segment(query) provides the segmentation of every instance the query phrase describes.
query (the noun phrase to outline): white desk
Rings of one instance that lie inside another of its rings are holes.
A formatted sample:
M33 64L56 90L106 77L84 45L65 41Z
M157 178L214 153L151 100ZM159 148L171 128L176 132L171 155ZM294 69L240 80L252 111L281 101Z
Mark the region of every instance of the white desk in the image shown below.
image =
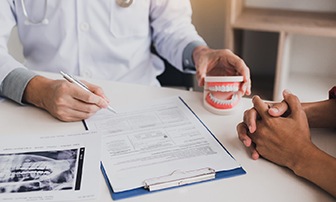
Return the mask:
M276 165L263 159L255 161L251 159L249 154L237 137L236 126L242 119L243 111L251 106L251 99L242 99L242 106L241 110L234 114L229 116L221 116L212 114L202 107L202 94L198 92L192 92L173 89L141 86L102 81L96 81L92 80L90 81L101 86L111 101L111 105L117 109L122 106L134 105L150 99L161 98L167 96L177 95L182 97L217 137L220 141L244 168L247 172L246 175L202 183L154 193L142 196L121 200L126 202L141 201L151 202L194 201L192 202L203 201L219 202L230 201L255 201L262 202L266 201L279 202L319 202L336 201L333 197L322 190L313 184L297 176L289 170ZM45 133L49 130L56 132L72 132L85 131L82 122L67 123L58 121L52 117L45 111L29 106L20 106L10 101L6 100L0 103L0 122L1 134L25 135L27 132L32 133ZM336 157L336 138L335 131L327 130L312 130L312 137L314 142L320 147L332 155ZM101 174L100 173L101 183L100 187L101 193L100 198L94 201L104 202L112 201L109 191ZM46 74L48 76L62 78L58 75Z

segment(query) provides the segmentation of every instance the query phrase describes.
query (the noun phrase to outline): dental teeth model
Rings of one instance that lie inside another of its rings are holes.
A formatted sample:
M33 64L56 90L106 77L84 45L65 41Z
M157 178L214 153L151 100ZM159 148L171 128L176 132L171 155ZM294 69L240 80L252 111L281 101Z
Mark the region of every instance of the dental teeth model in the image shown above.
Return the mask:
M211 112L217 114L225 115L233 112L241 99L241 95L238 94L240 87L241 83L243 80L243 76L206 76L205 79L204 93L203 100L205 108Z

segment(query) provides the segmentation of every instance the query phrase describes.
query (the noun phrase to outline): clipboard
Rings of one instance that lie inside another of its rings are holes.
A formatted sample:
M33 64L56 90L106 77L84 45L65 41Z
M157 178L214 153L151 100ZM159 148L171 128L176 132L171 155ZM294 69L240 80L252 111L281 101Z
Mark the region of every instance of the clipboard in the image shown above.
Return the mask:
M157 176L143 177L146 179L139 179L139 184L137 187L126 189L120 190L116 189L116 192L113 188L113 180L109 180L109 175L117 175L119 174L109 171L107 173L106 166L110 162L105 162L106 164L104 167L104 160L101 163L101 170L113 200L118 200L152 193L176 188L183 186L211 181L235 176L246 174L246 172L239 163L237 166L224 168L216 171L216 170L210 167L192 168L192 169L188 166L189 170L174 170L174 165L170 171L161 172L161 176ZM184 101L180 96L178 99L174 98L174 102L180 103L176 105L182 107L189 116L194 118L198 123L202 130L207 131L206 133L210 135L210 139L216 144L218 148L217 152L223 152L223 155L231 161L235 161L234 157L233 157L208 128L202 121L192 110ZM205 164L201 164L204 166L210 166Z
M172 175L169 175L156 178L149 179L144 181L144 187L130 190L121 192L114 192L103 165L101 162L101 170L113 200L118 200L148 194L155 192L172 189L193 184L201 183L209 181L221 179L246 174L246 171L242 167L226 171L216 172L210 168L205 168L197 170L189 171L174 171ZM174 175L175 172L182 172L177 175ZM146 184L149 180L152 184ZM187 175L191 173L193 175ZM186 176L182 176L185 174ZM199 178L197 177L202 176Z

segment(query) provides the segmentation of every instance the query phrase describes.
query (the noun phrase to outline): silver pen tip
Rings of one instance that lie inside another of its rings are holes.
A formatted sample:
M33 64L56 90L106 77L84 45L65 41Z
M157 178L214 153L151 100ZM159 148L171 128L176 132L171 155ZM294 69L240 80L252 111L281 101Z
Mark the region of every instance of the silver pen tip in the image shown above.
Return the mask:
M107 109L112 112L116 114L117 112L110 106L108 106Z

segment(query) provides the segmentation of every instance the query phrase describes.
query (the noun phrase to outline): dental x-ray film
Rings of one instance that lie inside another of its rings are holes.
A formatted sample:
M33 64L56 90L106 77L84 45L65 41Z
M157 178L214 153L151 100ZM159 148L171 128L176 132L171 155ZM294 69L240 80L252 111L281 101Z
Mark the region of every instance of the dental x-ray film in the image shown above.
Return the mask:
M87 132L78 134L43 136L32 138L28 141L24 141L29 135L17 138L9 136L5 138L0 144L0 201L46 201L73 200L85 198L92 199L96 196L98 183L96 175L100 174L99 165L99 142L98 134L94 132Z
M55 151L30 152L24 153L0 154L0 193L31 192L37 191L68 190L80 190L80 182L82 173L81 170L83 158L79 160L79 151L85 151L85 148L80 148L78 149L74 149Z

